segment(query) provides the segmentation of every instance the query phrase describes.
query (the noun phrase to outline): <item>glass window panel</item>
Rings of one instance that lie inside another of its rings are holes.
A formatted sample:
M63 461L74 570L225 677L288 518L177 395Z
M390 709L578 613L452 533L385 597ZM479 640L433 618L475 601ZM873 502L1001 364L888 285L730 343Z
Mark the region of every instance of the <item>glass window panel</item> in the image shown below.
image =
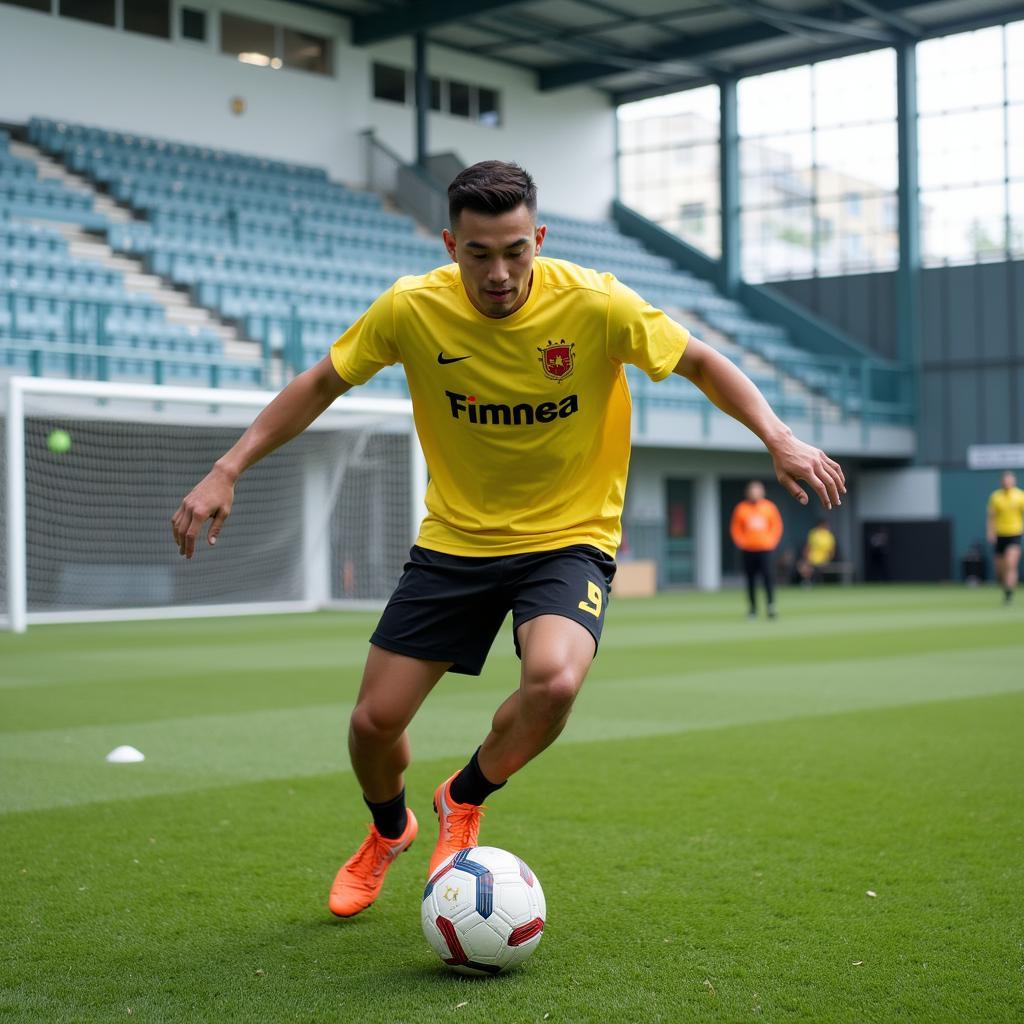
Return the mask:
M1011 255L1015 258L1024 257L1024 183L1015 183L1010 186L1009 195L1010 243Z
M667 219L666 226L691 244L706 252L717 255L720 251L719 238L719 211L717 201L711 202L708 197L696 199L692 199L676 206Z
M115 5L114 0L60 0L59 12L62 16L95 23L113 27L115 23Z
M842 239L840 226L844 211L842 203L819 203L816 209L815 224L817 272L829 274L838 273L844 266L841 256L841 245Z
M832 274L891 269L896 265L898 252L898 237L895 219L895 198L891 196L868 196L850 193L837 200L818 204L817 215L818 273Z
M770 135L810 129L812 118L811 66L805 66L743 79L738 84L739 130L741 136Z
M806 134L740 140L740 172L742 178L757 178L796 170L801 171L809 171L813 164L812 135Z
M170 0L124 0L123 13L123 29L162 38L170 38Z
M385 64L373 63L373 98L402 104L406 103L408 74L404 69Z
M621 116L621 107L617 124L618 144L621 152L627 152L637 148L637 140L641 137L643 121L639 121L626 119Z
M275 28L272 24L222 12L221 17L221 51L227 54L236 55L240 61L260 66L269 66L275 57Z
M1007 87L1009 101L1024 101L1024 21L1017 21L1006 26L1005 33L1007 64Z
M964 263L1005 258L1005 205L1006 195L1004 185L923 192L921 198L922 249L926 263Z
M920 118L919 129L920 179L922 188L1001 181L1005 176L1004 132L1003 111L998 108Z
M812 136L805 135L741 141L741 204L746 207L772 205L795 201L810 201L813 195Z
M481 123L491 126L498 126L501 122L499 95L497 91L482 87L477 90L478 102L477 118Z
M283 62L286 67L327 75L332 74L331 47L330 40L313 34L283 28Z
M712 86L625 105L618 109L620 160L620 187L624 201L664 227L715 257L720 254L718 144L719 96L717 87Z
M189 8L181 8L181 18L180 33L183 38L202 42L206 40L206 11Z
M791 203L783 206L759 210L745 211L741 218L746 274L750 280L764 280L811 275L814 264L814 219L811 203Z
M1003 94L1003 30L1000 25L992 28L925 41L918 46L918 104L920 113L955 110L1001 103Z
M51 8L51 0L3 0L4 3L43 12L50 12Z
M870 121L894 120L896 116L896 59L894 50L886 49L845 58L823 62L814 66L815 121L819 128Z
M639 132L654 130L655 134L661 133L656 141L680 141L676 133L683 129L695 138L699 135L705 140L716 140L718 136L719 114L719 95L717 86L709 86L622 105L617 110L621 132L630 137Z
M741 228L744 250L744 273L751 281L893 268L898 250L896 189L898 176L895 73L895 52L889 49L837 59L739 82Z
M1010 178L1024 181L1024 104L1012 105L1007 108L1008 134L1008 156L1009 160L1008 173Z
M452 115L469 118L470 114L470 86L464 83L449 81L449 111Z
M818 191L821 196L834 196L853 189L861 191L894 190L897 185L897 134L895 122L825 130L817 133L815 144L818 173Z

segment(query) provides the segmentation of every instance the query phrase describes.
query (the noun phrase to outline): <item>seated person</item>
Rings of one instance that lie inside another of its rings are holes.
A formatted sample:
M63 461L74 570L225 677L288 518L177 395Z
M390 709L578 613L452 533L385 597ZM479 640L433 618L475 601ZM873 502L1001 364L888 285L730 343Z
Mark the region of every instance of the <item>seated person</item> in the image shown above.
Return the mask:
M820 577L820 569L833 561L836 551L836 540L834 535L831 531L826 520L822 519L809 531L802 558L799 564L799 572L802 580L805 584L809 584Z

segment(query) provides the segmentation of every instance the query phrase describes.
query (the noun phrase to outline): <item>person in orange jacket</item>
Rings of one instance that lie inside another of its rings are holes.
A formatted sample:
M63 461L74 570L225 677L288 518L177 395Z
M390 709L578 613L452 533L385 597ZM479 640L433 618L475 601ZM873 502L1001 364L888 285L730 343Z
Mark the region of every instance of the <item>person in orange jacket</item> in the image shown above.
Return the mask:
M781 540L783 529L781 515L776 505L765 497L765 490L761 481L751 481L747 487L745 500L737 504L732 516L730 530L733 541L743 554L743 563L749 601L749 618L755 618L757 613L756 586L758 574L762 577L767 599L767 616L772 619L776 618L772 557L772 553Z

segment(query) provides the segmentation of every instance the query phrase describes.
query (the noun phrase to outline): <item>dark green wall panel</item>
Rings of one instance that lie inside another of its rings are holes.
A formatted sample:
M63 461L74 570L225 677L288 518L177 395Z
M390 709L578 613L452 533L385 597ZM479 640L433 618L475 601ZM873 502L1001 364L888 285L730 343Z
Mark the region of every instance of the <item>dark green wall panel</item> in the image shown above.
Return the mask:
M976 443L1024 443L1024 261L926 269L921 274L921 355L922 365L919 461L950 467L964 466L967 446ZM883 356L895 353L895 277L893 273L782 282L775 287Z

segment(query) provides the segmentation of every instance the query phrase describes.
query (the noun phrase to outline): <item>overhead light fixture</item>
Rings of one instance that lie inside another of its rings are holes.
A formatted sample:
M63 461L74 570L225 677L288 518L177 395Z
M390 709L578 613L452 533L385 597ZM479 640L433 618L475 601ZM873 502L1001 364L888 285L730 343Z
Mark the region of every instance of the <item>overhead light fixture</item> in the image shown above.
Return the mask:
M271 58L267 55L257 52L242 52L238 54L238 60L244 63L257 66L267 66L271 64Z

